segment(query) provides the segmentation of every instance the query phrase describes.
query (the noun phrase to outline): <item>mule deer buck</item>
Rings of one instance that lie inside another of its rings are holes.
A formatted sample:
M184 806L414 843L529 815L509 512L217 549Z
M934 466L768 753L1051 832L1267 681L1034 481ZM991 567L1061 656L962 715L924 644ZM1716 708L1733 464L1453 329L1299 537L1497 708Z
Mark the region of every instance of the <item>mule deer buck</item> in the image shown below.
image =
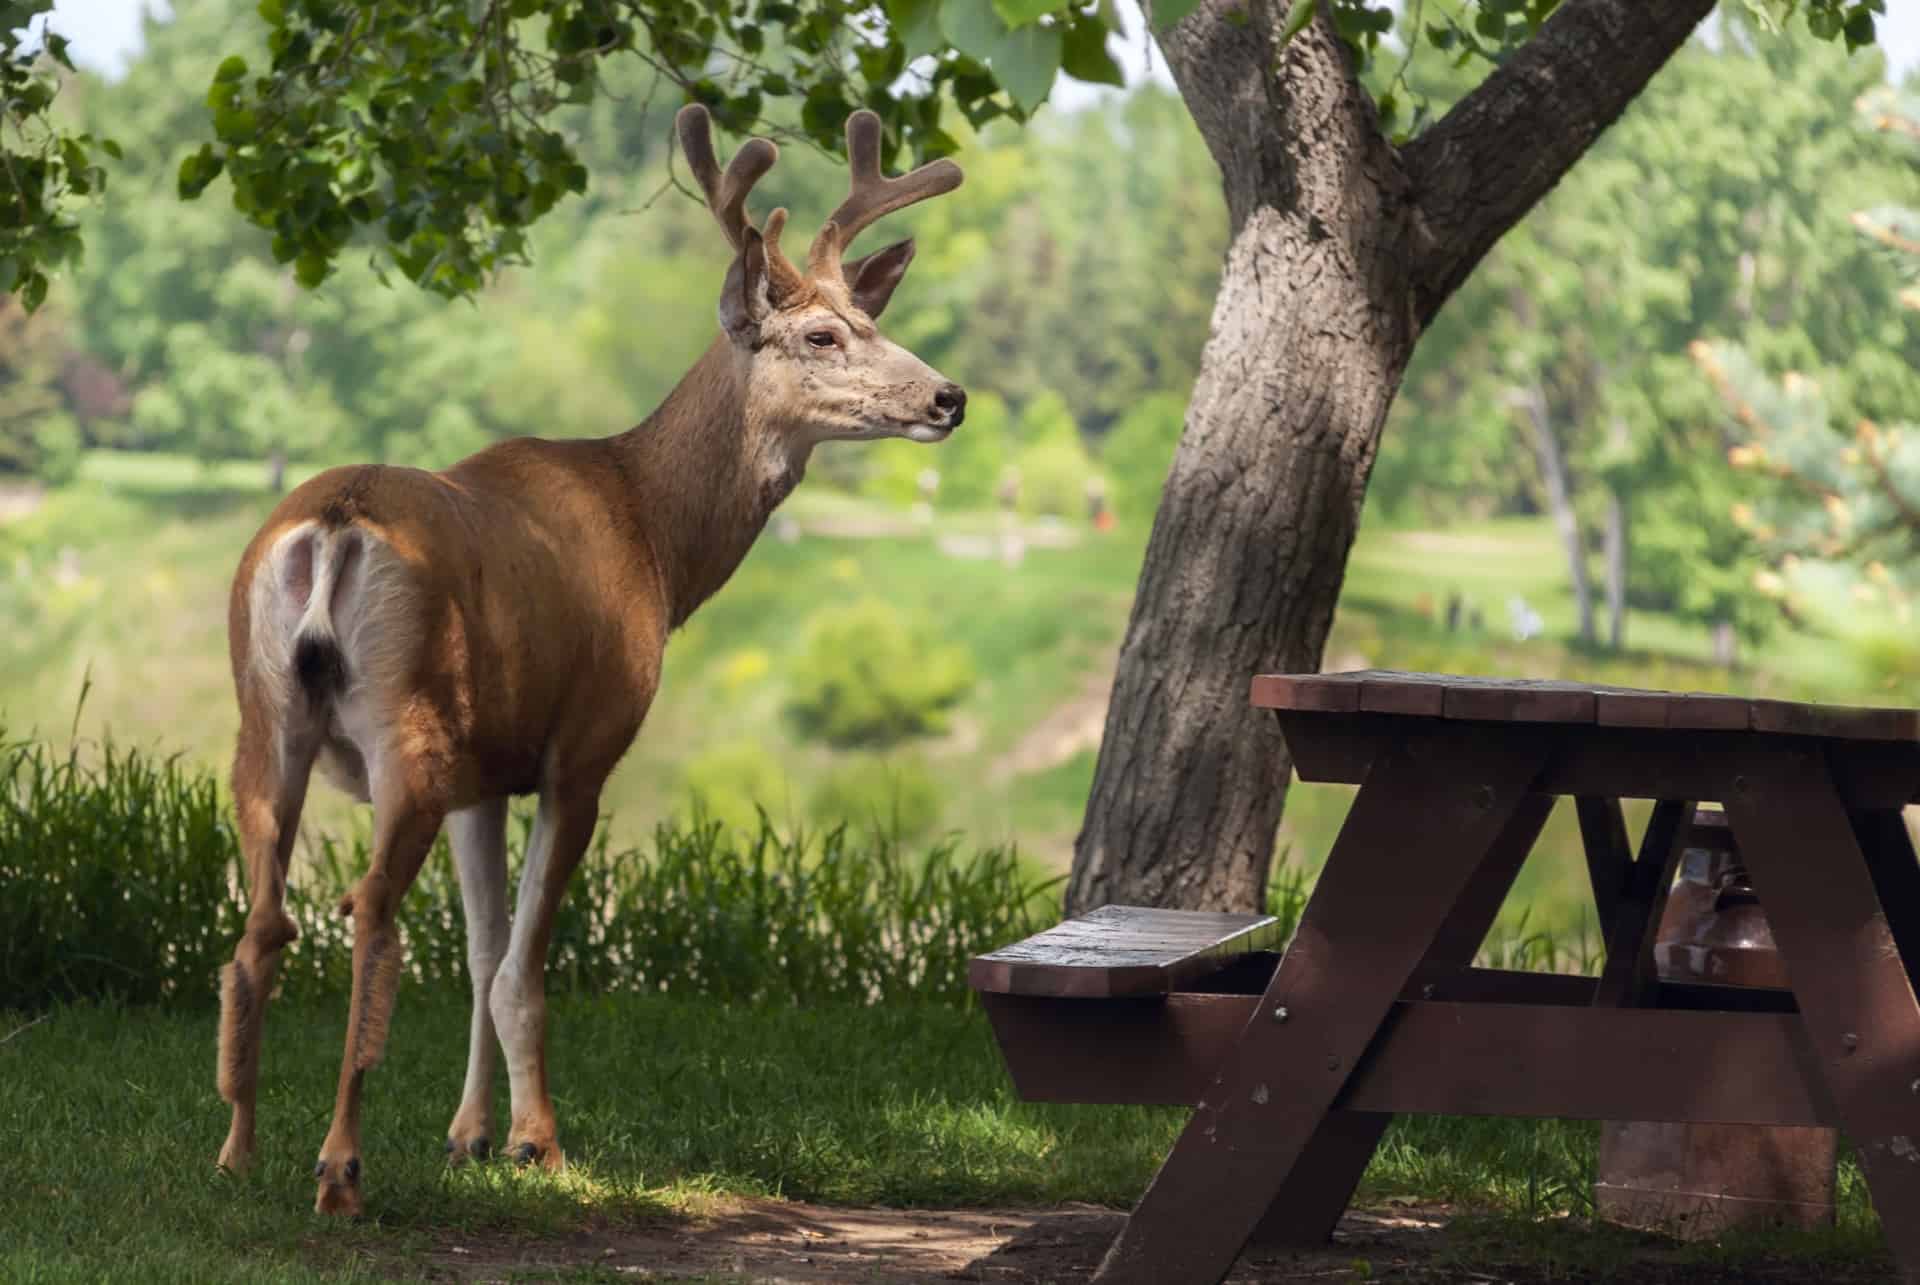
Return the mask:
M881 122L865 111L847 121L851 191L813 241L804 272L781 252L784 208L754 227L745 201L778 156L770 140L750 139L720 171L705 109L691 105L676 118L683 153L734 253L717 307L721 334L660 407L634 430L602 440L506 440L439 473L380 465L330 469L286 496L245 551L232 586L228 637L241 718L232 782L251 899L244 935L223 975L218 1087L233 1113L219 1165L238 1172L254 1152L256 1091L264 1015L281 951L297 936L283 903L290 857L312 767L374 808L371 868L340 903L354 930L349 1022L333 1117L314 1168L319 1212L361 1210L360 1112L363 1077L383 1054L402 964L394 914L445 824L463 899L474 1004L464 1093L445 1142L454 1162L490 1153L494 1040L502 1047L510 1081L509 1152L522 1163L563 1164L545 1066L544 964L556 908L596 826L602 784L635 737L658 687L666 638L727 580L822 441L900 437L937 443L962 423L965 392L874 328L915 253L910 238L848 264L841 257L858 233L885 215L957 187L961 170L943 159L891 180L880 175ZM505 902L507 798L537 793L537 814L511 919Z

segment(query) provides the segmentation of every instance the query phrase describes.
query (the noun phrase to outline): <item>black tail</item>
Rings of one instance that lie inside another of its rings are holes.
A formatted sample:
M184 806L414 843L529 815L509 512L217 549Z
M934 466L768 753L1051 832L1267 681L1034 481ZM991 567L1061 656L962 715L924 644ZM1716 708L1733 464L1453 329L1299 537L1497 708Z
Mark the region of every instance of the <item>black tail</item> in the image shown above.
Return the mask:
M298 638L293 657L295 673L310 702L317 704L342 692L348 680L345 658L336 640L328 636L308 634Z

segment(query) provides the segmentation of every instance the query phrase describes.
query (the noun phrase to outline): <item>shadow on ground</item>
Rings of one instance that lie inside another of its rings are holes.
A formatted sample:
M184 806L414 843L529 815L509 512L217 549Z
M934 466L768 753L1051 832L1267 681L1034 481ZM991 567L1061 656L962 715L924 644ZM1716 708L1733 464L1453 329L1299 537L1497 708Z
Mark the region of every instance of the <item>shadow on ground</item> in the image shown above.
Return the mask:
M441 1241L426 1258L403 1264L407 1276L459 1281L524 1280L551 1276L623 1279L915 1285L946 1280L1001 1285L1073 1285L1090 1280L1126 1215L1089 1205L1055 1210L915 1210L836 1208L790 1202L730 1203L704 1214L542 1240L492 1235ZM1227 1279L1228 1285L1300 1285L1364 1281L1435 1285L1544 1285L1548 1282L1721 1285L1737 1281L1766 1285L1859 1284L1888 1280L1888 1264L1879 1254L1839 1263L1829 1257L1747 1256L1732 1264L1665 1238L1553 1221L1516 1233L1513 1223L1451 1218L1444 1209L1409 1207L1349 1211L1331 1244L1308 1252L1250 1248Z

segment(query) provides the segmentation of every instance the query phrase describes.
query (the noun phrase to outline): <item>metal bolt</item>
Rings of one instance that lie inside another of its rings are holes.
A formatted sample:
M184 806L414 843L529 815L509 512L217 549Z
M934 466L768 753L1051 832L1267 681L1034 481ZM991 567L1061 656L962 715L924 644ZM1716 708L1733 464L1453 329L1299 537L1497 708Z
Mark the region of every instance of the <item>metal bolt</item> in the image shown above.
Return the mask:
M1272 1016L1275 1024L1285 1023L1290 1015L1287 1006L1278 1006L1273 1012Z
M1847 1053L1852 1053L1858 1046L1858 1036L1850 1032L1843 1034L1841 1040L1843 1048Z
M1436 996L1437 988L1435 984L1430 983L1422 986L1421 993L1423 999L1431 1000Z
M1920 1078L1916 1078L1910 1082L1909 1089L1912 1094L1920 1095Z
M1744 776L1736 776L1732 782L1732 789L1735 794L1744 796L1748 793L1749 787L1748 779Z
M1327 1059L1326 1066L1329 1071L1333 1071L1338 1070L1340 1063L1340 1059L1336 1056L1331 1056Z
M1494 792L1491 787L1484 785L1475 789L1472 798L1474 807L1479 810L1485 810L1490 809L1494 801Z

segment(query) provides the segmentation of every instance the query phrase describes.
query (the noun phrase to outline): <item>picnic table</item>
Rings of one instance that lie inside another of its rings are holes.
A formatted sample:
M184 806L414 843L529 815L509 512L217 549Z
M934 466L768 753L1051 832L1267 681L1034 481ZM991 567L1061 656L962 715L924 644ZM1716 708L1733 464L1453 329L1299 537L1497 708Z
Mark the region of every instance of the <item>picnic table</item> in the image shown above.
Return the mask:
M1096 1281L1168 1285L1221 1280L1249 1241L1312 1244L1328 1238L1394 1112L1840 1127L1854 1145L1903 1280L1920 1285L1920 1018L1911 973L1920 956L1920 869L1900 809L1920 797L1920 710L1860 709L1574 684L1370 671L1254 678L1252 704L1274 711L1300 779L1360 786L1290 943L1270 917L1109 906L972 962L971 971L1019 1093L1035 1100L1192 1104L1195 1112L1106 1257ZM1652 940L1698 802L1720 802L1791 977L1791 989L1664 982L1654 972ZM1607 955L1599 978L1473 968L1472 961L1558 796L1573 797ZM1626 797L1655 801L1635 851L1620 802Z

